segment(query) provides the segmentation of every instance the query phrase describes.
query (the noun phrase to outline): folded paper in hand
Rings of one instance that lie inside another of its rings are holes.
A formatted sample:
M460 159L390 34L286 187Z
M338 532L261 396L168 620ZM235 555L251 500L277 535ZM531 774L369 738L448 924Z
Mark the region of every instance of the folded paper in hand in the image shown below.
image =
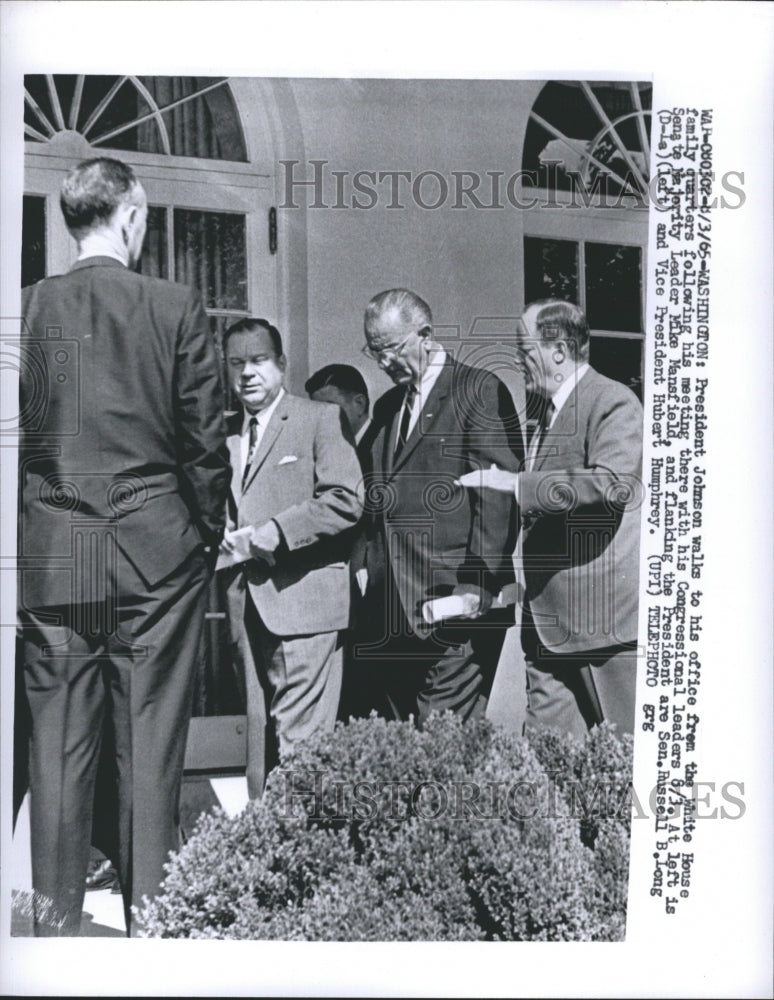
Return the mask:
M244 562L254 557L250 548L250 544L253 530L252 526L248 526L229 533L229 537L234 546L233 552L227 553L220 552L216 565L216 571Z
M435 624L440 621L465 615L465 604L464 595L459 594L435 599L424 603L422 607L422 614L425 621L429 624ZM495 609L513 606L519 599L519 587L517 583L507 585L493 600L491 608Z

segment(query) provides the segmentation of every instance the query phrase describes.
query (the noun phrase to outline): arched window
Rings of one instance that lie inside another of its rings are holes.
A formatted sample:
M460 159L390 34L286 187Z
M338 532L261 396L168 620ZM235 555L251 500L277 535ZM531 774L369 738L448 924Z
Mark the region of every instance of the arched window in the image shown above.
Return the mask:
M32 142L47 142L59 133L76 131L94 148L235 161L247 161L241 125L226 78L177 77L101 76L43 74L25 76L25 137Z
M586 312L591 330L591 363L603 373L627 384L641 397L644 332L644 309L652 86L646 82L564 82L545 83L533 105L525 137L522 162L522 200L535 206L524 214L524 304L539 298L556 297L576 302Z

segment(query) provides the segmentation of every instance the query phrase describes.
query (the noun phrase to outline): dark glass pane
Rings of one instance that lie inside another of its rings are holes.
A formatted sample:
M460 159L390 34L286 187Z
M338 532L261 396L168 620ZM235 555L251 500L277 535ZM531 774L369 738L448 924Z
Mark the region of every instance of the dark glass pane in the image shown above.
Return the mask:
M25 195L23 199L22 265L22 287L35 283L45 277L46 269L45 208L45 197Z
M162 151L156 124L151 120L107 138L114 129L121 127L148 113L152 109L138 91L132 82L128 80L117 90L88 133L94 146L129 151L136 150L155 153ZM110 85L114 82L115 78L109 78Z
M245 222L243 214L217 213L183 209L174 209L175 276L177 281L197 287L202 292L207 309L248 310Z
M49 96L46 78L44 74L27 74L24 79L25 89L33 99L50 124L55 130L57 126ZM49 130L38 115L31 107L25 98L24 107L24 123L29 125L37 131L48 137Z
M241 406L230 385L222 346L224 332L233 324L243 317L232 315L228 316L218 315L209 315L210 327L216 343L216 348L221 365L226 402L226 411L238 410Z
M524 237L525 304L544 298L551 297L574 302L578 302L578 243L571 241Z
M217 87L200 96L180 104L181 100L196 94L216 82L216 78L196 77L141 77L141 82L152 95L162 114L169 138L171 154L179 156L193 156L217 159L243 161L247 159L240 121L229 87L225 85Z
M640 247L612 244L585 243L585 256L586 313L591 329L616 330L630 332L642 332L641 303L641 251Z
M155 206L149 206L148 213L146 234L139 269L140 273L150 276L169 279L168 261L167 214L166 208Z
M643 340L637 339L591 336L590 341L590 363L600 373L625 384L635 392L642 402Z

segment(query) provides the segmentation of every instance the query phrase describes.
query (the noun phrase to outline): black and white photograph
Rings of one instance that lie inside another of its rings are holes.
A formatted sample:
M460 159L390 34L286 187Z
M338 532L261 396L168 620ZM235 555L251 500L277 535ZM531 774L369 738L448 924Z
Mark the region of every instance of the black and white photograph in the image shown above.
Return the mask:
M2 459L2 937L12 961L3 984L12 994L303 995L766 995L770 981L770 697L771 517L771 57L746 81L747 119L769 124L756 142L707 66L693 79L639 42L627 62L612 27L587 58L578 32L628 13L657 46L658 25L687 26L689 5L484 3L88 4L4 4L6 36L29 39L48 15L75 44L66 54L28 44L3 76ZM772 40L773 5L738 4L738 24L704 4L713 47L724 24ZM53 950L82 966L62 979L40 959ZM185 56L163 42L184 17ZM124 48L126 36L152 38L149 52ZM208 25L215 40L236 36L233 51L207 46ZM466 14L479 45L466 63ZM207 963L228 954L220 980Z

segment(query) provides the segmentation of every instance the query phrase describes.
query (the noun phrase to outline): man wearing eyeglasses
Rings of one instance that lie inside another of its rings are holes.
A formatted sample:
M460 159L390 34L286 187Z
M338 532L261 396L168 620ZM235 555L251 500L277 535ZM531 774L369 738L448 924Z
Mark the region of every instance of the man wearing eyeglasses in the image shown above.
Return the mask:
M512 496L491 492L476 496L454 484L463 474L492 466L517 470L523 458L519 423L509 391L493 373L455 362L433 337L432 315L428 304L408 289L391 289L373 297L365 312L365 354L377 363L395 384L375 405L371 456L373 469L366 499L367 539L365 558L372 630L369 642L357 646L356 655L373 676L387 717L405 719L411 714L421 724L433 710L452 710L466 720L484 714L508 619L489 610L494 596L513 579L512 561L516 520ZM433 624L426 614L427 604L444 597L457 597L458 614Z

